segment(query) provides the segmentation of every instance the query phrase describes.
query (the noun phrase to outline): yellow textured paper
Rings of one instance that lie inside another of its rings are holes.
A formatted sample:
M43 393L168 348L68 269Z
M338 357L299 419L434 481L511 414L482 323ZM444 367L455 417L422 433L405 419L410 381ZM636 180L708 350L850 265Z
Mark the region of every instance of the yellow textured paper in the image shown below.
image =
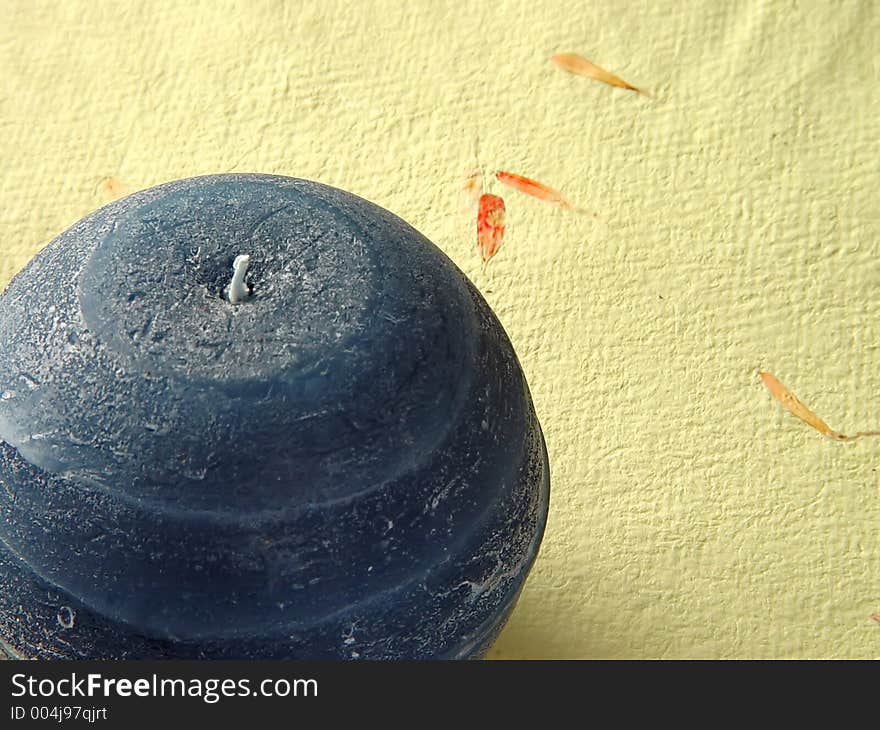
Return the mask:
M5 284L48 240L109 199L108 176L126 193L175 178L226 171L257 171L317 179L371 199L408 220L442 248L479 286L505 326L522 361L547 440L552 469L551 511L542 552L492 657L879 657L880 628L869 615L880 610L880 442L833 443L782 411L759 382L757 369L772 371L835 428L847 432L880 427L880 290L878 184L880 4L868 2L509 2L148 2L0 2L0 284ZM481 274L473 218L460 213L462 182L474 163L527 175L559 189L575 204L600 213L605 225L488 182L507 201L507 236L501 251ZM653 95L644 97L562 72L548 61L553 53L575 51Z

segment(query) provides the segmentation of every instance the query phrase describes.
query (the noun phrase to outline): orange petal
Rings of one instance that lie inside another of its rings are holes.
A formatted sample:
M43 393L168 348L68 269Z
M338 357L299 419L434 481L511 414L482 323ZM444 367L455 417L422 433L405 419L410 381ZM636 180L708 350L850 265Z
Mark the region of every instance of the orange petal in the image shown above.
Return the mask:
M807 407L787 388L774 375L760 370L759 374L770 393L788 411L827 437L837 440L847 440L848 437L833 430L819 417Z
M609 85L634 91L641 94L645 93L640 89L626 82L620 78L579 55L572 53L558 53L551 58L552 62L562 69L571 73L600 81Z
M480 198L477 219L477 233L478 245L482 261L484 265L498 252L503 241L505 230L506 208L503 200L500 196L489 194L483 194Z
M116 177L108 177L102 181L101 185L104 192L111 200L115 200L125 196L126 193L123 185Z
M533 197L549 202L561 205L565 207L570 207L570 205L563 197L560 192L535 180L513 173L502 171L498 171L495 176L499 181L524 193Z

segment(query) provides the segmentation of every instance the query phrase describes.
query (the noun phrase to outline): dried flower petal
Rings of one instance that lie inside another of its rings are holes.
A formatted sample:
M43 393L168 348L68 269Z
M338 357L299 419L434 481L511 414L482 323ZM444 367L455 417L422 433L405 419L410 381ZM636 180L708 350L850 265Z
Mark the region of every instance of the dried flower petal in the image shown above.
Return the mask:
M498 171L495 176L500 182L528 195L573 211L590 215L598 220L599 216L588 210L573 205L557 190L535 180L517 174L504 171Z
M123 185L116 177L107 177L102 181L101 186L104 192L111 200L115 200L125 196L126 193Z
M577 54L571 53L558 53L551 58L552 62L562 69L571 73L600 81L610 85L634 91L641 94L647 93L624 81L618 77Z
M506 208L503 199L499 196L484 193L480 198L477 219L477 234L479 251L484 267L497 252L502 244L505 231Z
M462 209L472 211L478 204L479 199L483 192L483 176L482 172L479 168L475 168L466 175L462 188Z
M880 432L875 431L867 432L860 432L850 436L834 431L824 421L808 408L787 388L773 375L764 371L759 371L760 376L773 397L788 411L827 437L839 441L850 441L865 436L879 436Z
M576 209L571 203L564 198L560 192L532 179L517 174L504 171L497 171L496 177L499 181L524 193L533 197L570 209Z

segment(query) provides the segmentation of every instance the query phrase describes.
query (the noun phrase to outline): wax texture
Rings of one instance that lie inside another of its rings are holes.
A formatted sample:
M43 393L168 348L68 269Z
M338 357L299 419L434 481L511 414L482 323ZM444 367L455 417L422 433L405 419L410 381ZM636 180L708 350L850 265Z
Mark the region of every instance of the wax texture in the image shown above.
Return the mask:
M468 658L483 654L511 610L542 538L549 500L549 472L543 439L519 362L503 329L479 293L442 252L404 221L359 197L317 183L278 176L234 174L187 179L148 189L100 209L59 236L16 277L0 299L0 634L13 656L73 658ZM226 297L234 259L249 255L248 296L234 305Z

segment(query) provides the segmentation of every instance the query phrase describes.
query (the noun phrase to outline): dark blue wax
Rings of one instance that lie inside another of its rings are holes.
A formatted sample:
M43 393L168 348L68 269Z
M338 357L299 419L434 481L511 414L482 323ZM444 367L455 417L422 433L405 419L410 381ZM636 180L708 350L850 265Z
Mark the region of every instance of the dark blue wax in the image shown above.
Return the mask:
M545 447L523 375L507 336L481 296L443 253L405 222L361 198L314 182L274 176L224 175L183 180L141 192L96 211L57 238L14 279L0 301L0 634L12 653L33 657L415 658L480 656L501 628L535 557L547 517L549 478ZM248 297L234 305L225 296L236 255L249 255Z

